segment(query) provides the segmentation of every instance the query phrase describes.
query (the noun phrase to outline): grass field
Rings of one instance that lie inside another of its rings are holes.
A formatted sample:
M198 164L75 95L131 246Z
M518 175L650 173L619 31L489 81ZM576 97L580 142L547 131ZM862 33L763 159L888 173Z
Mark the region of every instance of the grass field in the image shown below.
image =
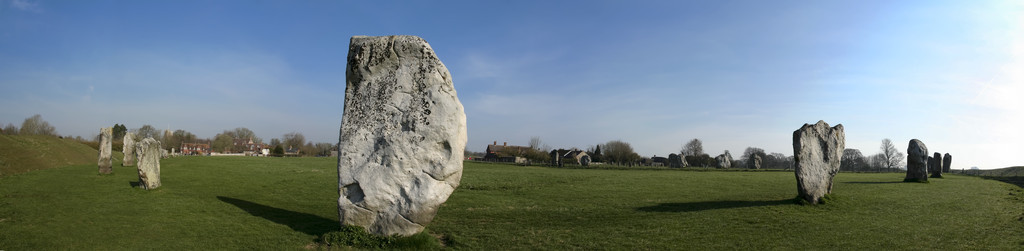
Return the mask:
M443 240L447 248L466 249L947 249L1024 249L1024 195L1020 187L975 177L952 175L927 183L902 183L903 174L838 174L832 199L826 205L808 206L795 204L795 179L791 172L719 172L715 171L562 169L467 162L462 184L441 209L428 231ZM0 250L220 249L298 249L323 248L317 237L338 229L336 205L337 193L336 160L331 158L179 157L162 161L163 187L149 192L130 186L137 178L134 168L116 166L114 175L97 175L95 165L82 165L42 170L0 178Z
M51 136L37 135L0 135L0 177L32 171L72 165L96 164L98 157L97 151L84 144L71 139L63 139ZM120 153L116 153L118 157L124 156Z

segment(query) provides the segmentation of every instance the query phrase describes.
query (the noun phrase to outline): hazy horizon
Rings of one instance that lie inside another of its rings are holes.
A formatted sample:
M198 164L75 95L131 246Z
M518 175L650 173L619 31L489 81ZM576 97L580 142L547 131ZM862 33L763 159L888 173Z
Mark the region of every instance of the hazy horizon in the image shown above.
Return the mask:
M689 139L700 138L711 156L728 149L737 159L747 146L792 155L792 132L806 123L844 124L847 148L859 149L866 157L878 152L881 140L889 137L904 154L910 139L921 139L931 152L951 153L953 169L977 167L988 169L1024 165L1014 158L1023 148L1014 143L1024 141L1020 128L1024 122L1024 4L1011 1L858 1L854 2L738 1L693 2L659 1L477 2L473 1L411 2L95 1L91 2L0 0L0 107L0 123L16 125L38 113L62 134L87 137L117 123L132 129L148 124L160 129L184 129L204 139L237 127L247 127L266 141L294 131L303 133L308 141L337 143L341 118L349 37L357 35L418 35L426 40L451 72L458 95L466 109L469 134L468 150L478 152L494 141L524 146L534 135L553 148L585 148L612 140L628 141L641 156L663 156L678 151Z

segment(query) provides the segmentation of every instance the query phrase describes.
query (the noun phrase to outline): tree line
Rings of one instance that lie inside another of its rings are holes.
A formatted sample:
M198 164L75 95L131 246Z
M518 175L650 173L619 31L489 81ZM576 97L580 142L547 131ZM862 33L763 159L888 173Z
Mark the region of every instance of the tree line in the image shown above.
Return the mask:
M165 150L179 149L183 143L208 144L213 152L240 153L247 150L246 146L235 144L235 140L251 140L258 145L264 145L264 139L257 136L255 132L245 127L240 127L218 133L212 138L200 138L188 131L179 129L174 131L160 130L147 124L138 128L130 129L123 124L113 124L112 129L112 150L121 151L123 147L123 138L129 132L135 135L134 140L138 141L147 138L153 138L161 142ZM336 144L320 142L307 141L303 134L298 132L291 132L283 135L279 138L273 138L265 145L272 149L273 154L283 154L287 150L298 150L299 156L329 156L331 152L337 150ZM98 149L100 137L98 133L86 139L79 136L59 136L55 127L43 119L41 115L37 114L25 119L20 128L10 123L0 129L0 134L11 135L42 135L73 139Z
M848 148L844 150L840 168L841 171L876 172L896 172L901 168L906 155L899 151L890 139L883 139L877 154L866 156L858 149ZM631 144L620 140L614 140L588 147L585 151L592 161L611 165L628 166L650 164L653 158L644 157L635 152ZM739 159L733 159L731 153L725 149L721 155L729 160L732 164L732 168L748 168L748 163L752 156L758 156L761 160L760 168L773 169L793 169L795 164L794 156L776 152L769 153L758 147L747 147ZM677 154L683 156L689 167L713 167L717 165L716 157L704 152L703 143L699 138L693 138L683 145ZM551 161L551 148L543 144L539 137L532 137L529 142L529 146L524 149L508 147L502 150L502 154L518 157L522 157L536 163L547 163ZM474 154L482 156L486 153L467 152L467 156ZM553 151L563 151L566 149L559 149Z

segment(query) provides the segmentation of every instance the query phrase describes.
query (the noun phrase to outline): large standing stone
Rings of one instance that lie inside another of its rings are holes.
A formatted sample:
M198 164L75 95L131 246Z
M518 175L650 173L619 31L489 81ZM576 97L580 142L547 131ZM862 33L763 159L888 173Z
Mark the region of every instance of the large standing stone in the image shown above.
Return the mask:
M338 172L339 178L339 213L341 224L361 226L378 235L411 235L421 231L434 217L439 207L458 186L462 175L463 155L467 138L466 117L453 85L450 73L423 39L415 36L396 36L374 37L356 36L351 38L348 59L343 119L340 132Z
M592 161L590 156L588 155L584 155L580 157L579 164L582 166L587 167Z
M131 166L135 165L135 146L134 135L130 132L126 132L123 138L123 155L124 153L123 159L122 166Z
M824 195L831 193L834 177L839 171L842 155L845 148L845 137L844 128L841 124L831 127L824 121L819 121L815 124L805 124L793 133L793 145L795 161L795 171L799 197L813 204L817 204Z
M719 155L715 158L716 162L716 168L718 168L727 169L731 167L731 162L729 157L725 154L720 154L722 155Z
M945 173L949 173L950 171L951 159L951 155L948 153L947 153L943 156L942 163L942 172Z
M139 179L139 186L148 190L154 189L161 186L160 173L160 163L162 146L161 142L151 138L146 138L136 144L136 151L139 157L137 166Z
M112 133L112 128L107 127L101 128L100 137L99 147L98 166L98 170L100 174L108 174L112 173Z
M685 161L682 156L682 155L677 154L673 153L668 156L668 158L669 166L673 168L680 168L685 167Z
M755 154L751 154L748 160L748 168L753 169L760 169L761 167L762 160L760 156L760 155Z
M942 173L942 157L940 153L936 152L935 152L933 156L928 158L930 173L931 173L930 178L943 178Z
M927 168L928 150L925 144L921 141L917 139L912 139L909 143L907 153L908 154L907 161L907 173L904 182L926 182L928 178Z

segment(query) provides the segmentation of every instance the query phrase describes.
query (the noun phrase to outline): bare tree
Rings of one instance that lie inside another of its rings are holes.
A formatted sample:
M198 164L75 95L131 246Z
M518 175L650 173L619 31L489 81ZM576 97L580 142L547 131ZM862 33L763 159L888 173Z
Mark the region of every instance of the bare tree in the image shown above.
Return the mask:
M886 168L891 171L895 168L899 167L902 162L905 158L904 154L897 149L895 145L890 139L886 138L887 139L883 139L880 147L881 153L883 157L884 162L883 163Z
M10 135L15 135L19 133L19 131L17 127L10 123L8 123L3 129L3 134Z
M608 143L604 144L603 153L605 160L611 162L622 164L628 163L632 163L640 159L640 156L636 153L634 151L630 144L622 141L616 140L607 142Z
M154 127L150 125L146 124L139 128L133 130L136 135L139 139L143 139L151 137L157 140L162 140L162 134Z
M858 171L864 169L867 163L866 157L861 153L858 149L846 148L843 152L840 165L840 171Z
M696 138L694 138L684 145L680 151L683 155L688 156L698 156L704 154L703 146L702 145L702 141Z
M259 144L263 143L261 138L257 137L255 133L251 130L247 128L243 127L237 127L239 128L235 128L232 132L234 138L239 139L250 139L254 141L252 142Z
M536 150L540 150L541 148L542 142L539 136L535 136L530 138L529 145L530 148Z
M23 123L20 129L19 134L24 135L42 135L57 136L57 133L54 127L52 126L46 121L42 119L41 115L37 114L33 116L26 119Z
M283 148L287 149L292 148L301 148L306 144L304 136L300 133L296 132L292 132L283 135L282 145L284 144Z

